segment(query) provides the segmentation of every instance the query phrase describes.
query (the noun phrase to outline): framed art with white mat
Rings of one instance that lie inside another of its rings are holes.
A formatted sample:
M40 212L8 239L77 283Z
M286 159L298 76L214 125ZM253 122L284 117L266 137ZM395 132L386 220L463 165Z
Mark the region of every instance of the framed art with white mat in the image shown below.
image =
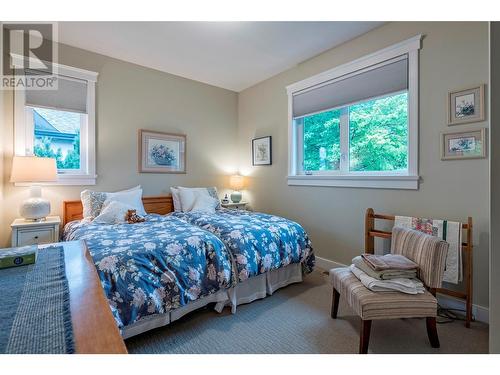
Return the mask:
M272 141L271 136L265 136L267 137L256 138L252 140L252 165L256 166L261 165L272 165Z
M485 121L485 110L484 101L485 85L480 83L480 85L466 89L449 92L448 97L448 125L458 125L467 123Z
M138 160L140 173L186 173L186 135L174 134L139 129L139 151Z
M445 132L441 134L441 160L465 159L482 158L486 157L486 144L485 140L486 136L486 132L485 128L475 130L468 130L453 132Z

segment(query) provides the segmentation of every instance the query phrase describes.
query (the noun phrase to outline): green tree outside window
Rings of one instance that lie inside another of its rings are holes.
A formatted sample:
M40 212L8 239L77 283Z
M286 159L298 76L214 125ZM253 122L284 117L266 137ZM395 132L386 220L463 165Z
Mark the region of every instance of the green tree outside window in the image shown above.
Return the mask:
M407 169L408 135L408 96L407 92L355 104L347 108L349 121L349 171L394 171ZM340 131L341 109L324 112L304 117L303 121L304 171L318 171L339 170L341 157L340 146Z
M39 143L35 144L34 149L34 155L39 157L43 157L56 158L57 169L80 169L80 134L78 131L73 142L73 149L69 150L64 159L61 148L56 148L58 149L54 151L51 137L42 137Z

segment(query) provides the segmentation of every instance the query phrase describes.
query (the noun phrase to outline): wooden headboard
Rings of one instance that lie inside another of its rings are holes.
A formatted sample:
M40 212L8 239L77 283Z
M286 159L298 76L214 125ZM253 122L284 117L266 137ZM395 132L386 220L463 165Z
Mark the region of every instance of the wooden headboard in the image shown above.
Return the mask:
M171 196L157 196L153 197L143 197L142 199L145 211L148 213L153 213L163 215L167 214L174 211L173 205L173 201ZM81 200L74 200L72 201L63 201L63 227L67 223L76 220L81 220L83 217L83 208Z

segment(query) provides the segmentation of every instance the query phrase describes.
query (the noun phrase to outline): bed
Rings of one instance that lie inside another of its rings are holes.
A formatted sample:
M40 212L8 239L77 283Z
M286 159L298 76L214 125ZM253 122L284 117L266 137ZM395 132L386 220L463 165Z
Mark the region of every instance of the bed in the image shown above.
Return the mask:
M225 246L217 236L172 216L164 216L172 205L167 197L142 198L147 214L145 223L104 225L81 220L81 201L64 202L64 241L85 240L99 275L100 280L116 322L124 338L130 337L150 329L165 325L195 309L210 303L226 304L228 297L227 290L236 285L231 256Z
M270 295L276 290L289 284L302 281L302 276L313 270L315 259L310 240L302 226L295 222L278 216L255 212L221 208L213 213L191 212L175 212L171 215L213 233L222 240L233 256L238 283L228 291L231 306L234 314L237 305L255 300Z
M65 201L63 206L64 240L84 239L92 256L114 315L124 339L170 323L190 312L211 303L215 303L215 310L220 312L225 306L230 305L234 314L238 305L271 295L279 288L302 281L304 274L311 272L314 266L314 255L309 238L304 230L298 223L276 216L246 211L221 209L212 214L173 212L172 196L159 197L143 197L143 205L148 214L146 223L105 226L82 222L82 201ZM170 271L179 276L175 278L175 287L169 289L170 294L154 292L162 281L161 276ZM184 250L172 263L167 247L172 242L179 243ZM189 291L193 286L192 277L197 274L201 275L196 286L201 290L192 295ZM199 251L201 247L205 256L192 259L181 259L190 253ZM217 270L217 280L207 280L208 268ZM116 283L121 278L119 263L126 279L131 278L131 287L125 281ZM188 240L194 236L201 238L200 244L192 245ZM139 276L135 268L139 262L143 271ZM190 272L190 268L196 268L197 273ZM162 303L157 303L160 295ZM123 292L116 295L117 289ZM135 306L142 301L140 307Z

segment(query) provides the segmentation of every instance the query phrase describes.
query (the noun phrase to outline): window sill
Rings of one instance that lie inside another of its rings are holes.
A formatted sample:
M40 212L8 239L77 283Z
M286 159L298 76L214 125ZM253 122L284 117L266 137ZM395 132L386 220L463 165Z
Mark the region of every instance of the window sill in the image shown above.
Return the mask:
M97 176L85 175L71 175L65 174L67 175L58 175L58 181L52 182L36 183L36 185L43 186L79 186L96 185L96 180ZM33 185L33 183L15 183L15 186L29 186Z
M340 175L336 176L314 175L293 175L287 177L288 185L293 186L312 186L335 187L375 188L384 189L395 189L418 190L419 184L419 176L399 175L393 175L389 176L381 175Z

